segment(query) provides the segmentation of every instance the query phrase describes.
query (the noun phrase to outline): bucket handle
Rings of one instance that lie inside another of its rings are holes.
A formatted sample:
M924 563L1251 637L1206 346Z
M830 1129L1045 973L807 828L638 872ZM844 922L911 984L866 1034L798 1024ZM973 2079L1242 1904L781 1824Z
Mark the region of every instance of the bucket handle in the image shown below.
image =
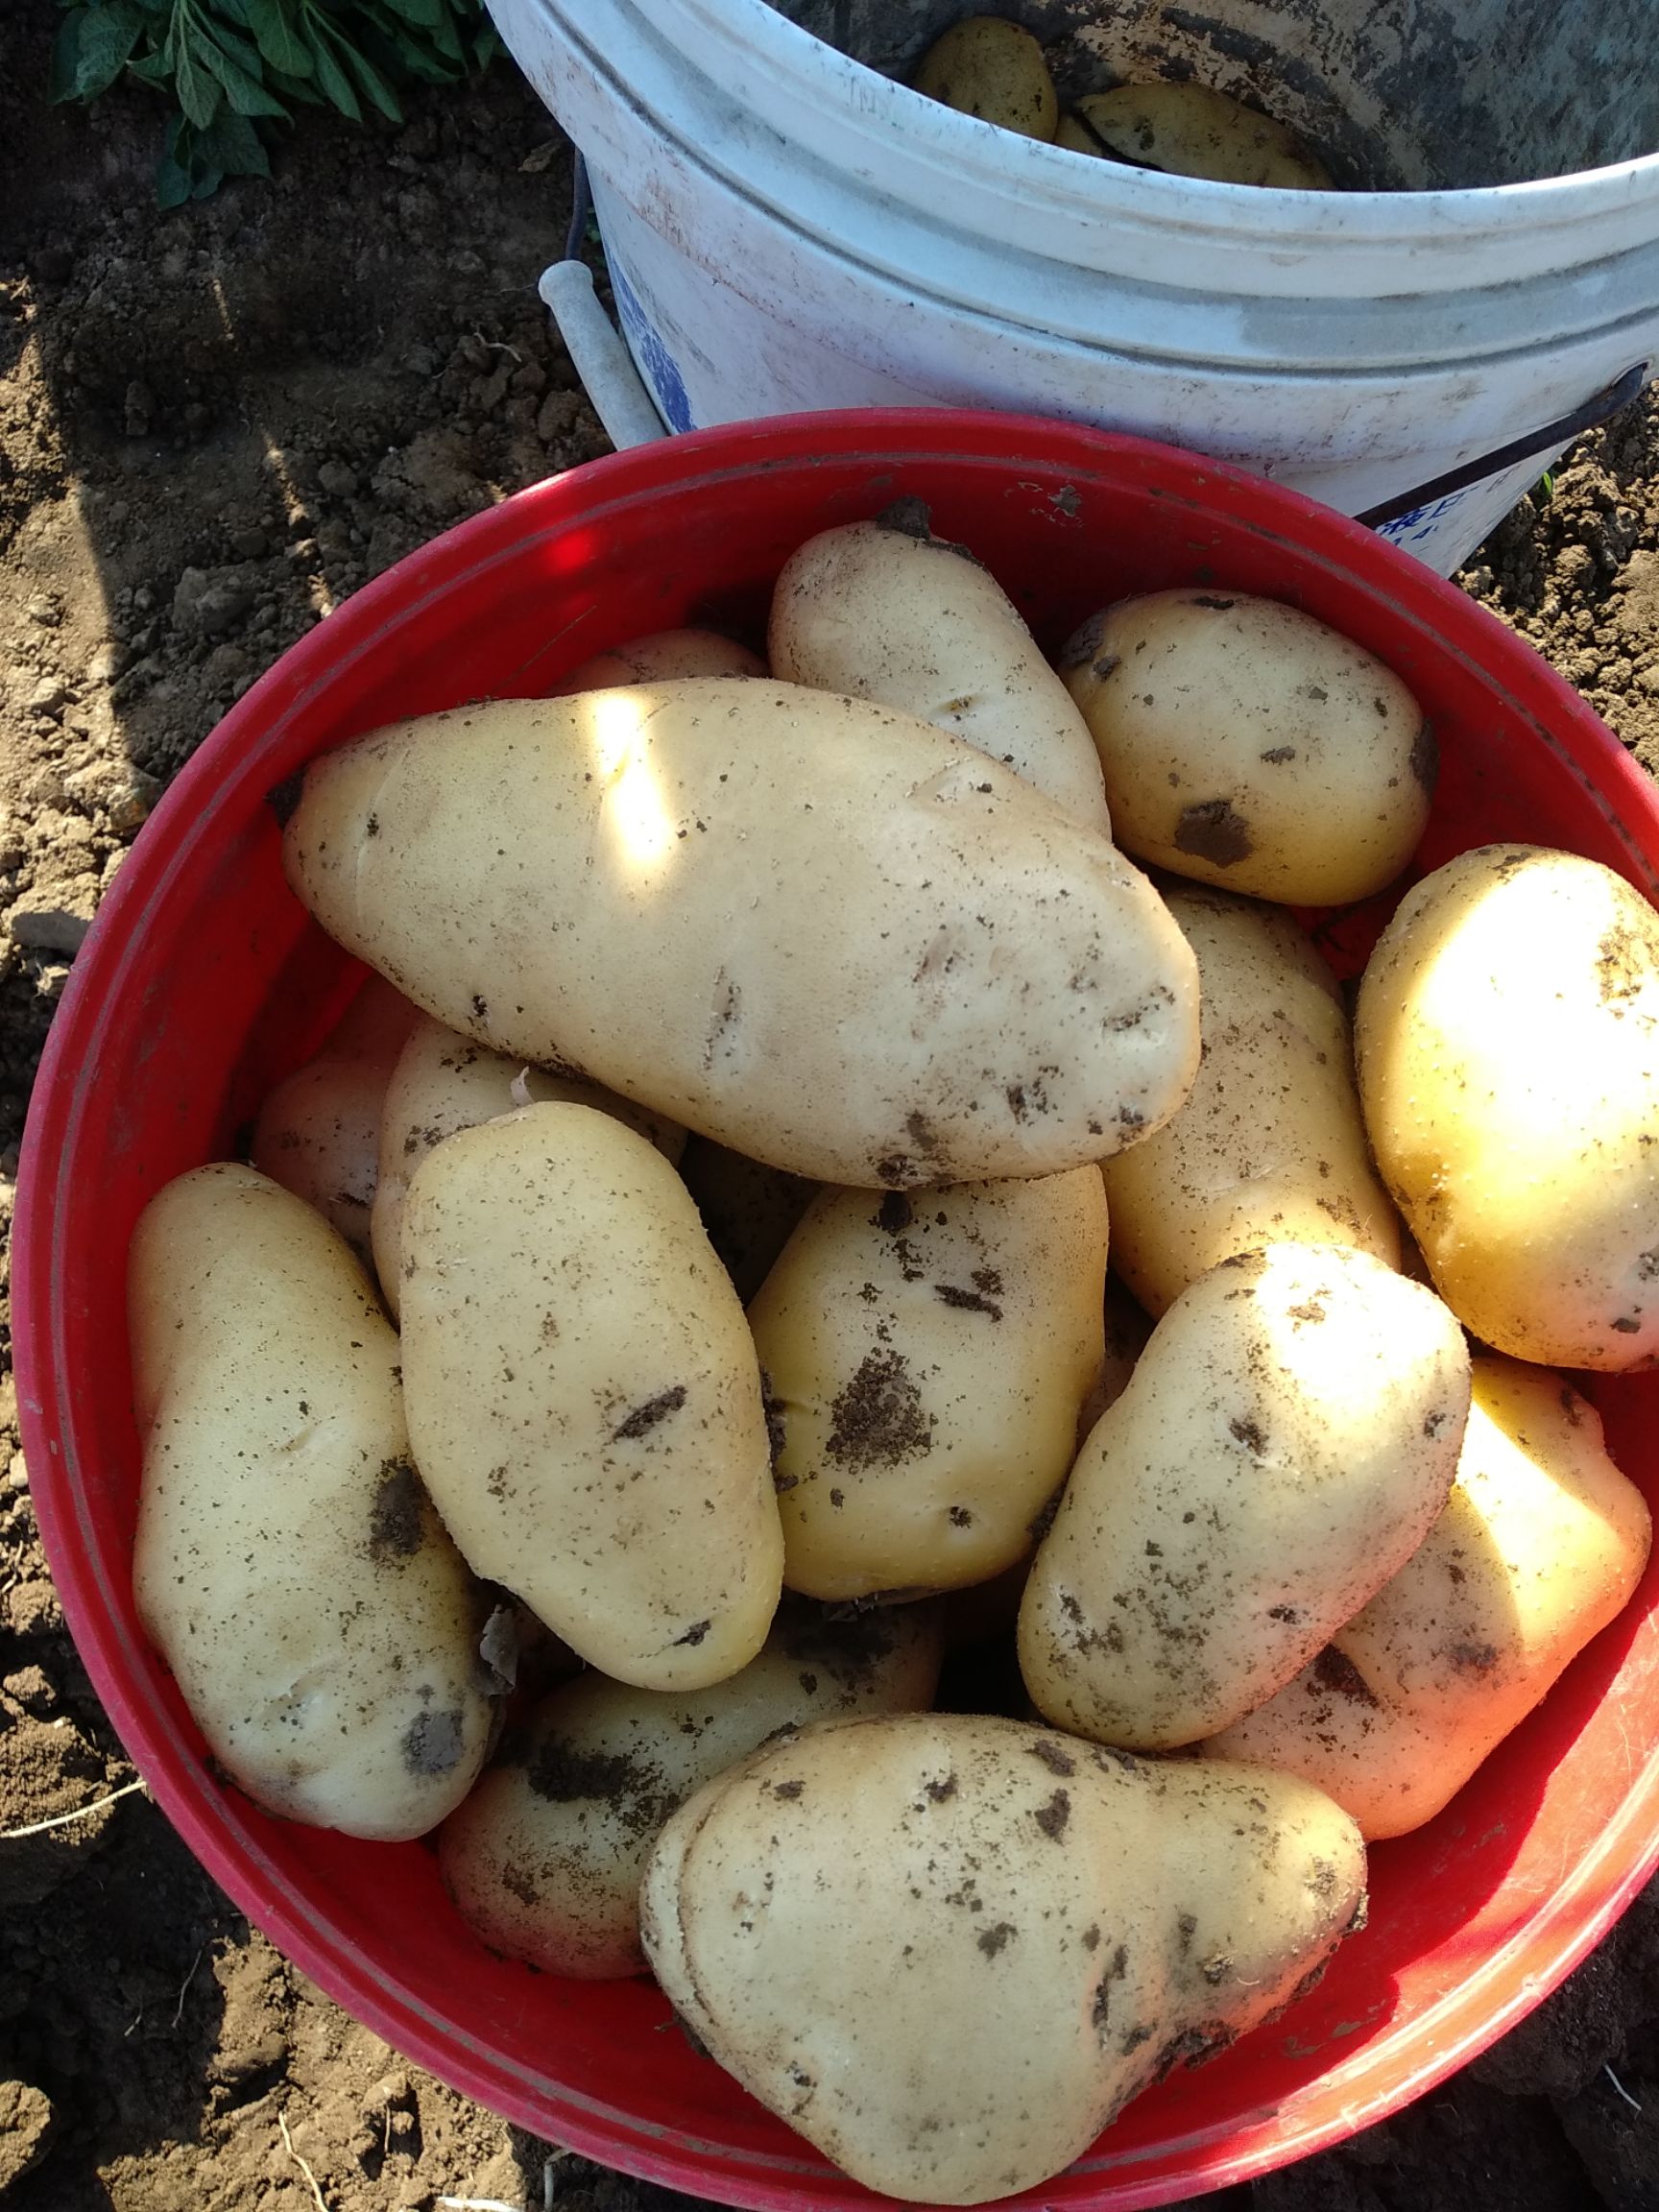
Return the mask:
M550 313L592 407L613 446L620 450L664 438L668 431L619 334L596 298L592 274L580 256L592 205L586 162L578 151L574 166L572 212L564 257L543 271L537 289Z
M1645 360L1634 364L1573 412L1358 514L1354 519L1375 529L1532 457L1559 452L1577 436L1599 424L1632 401L1644 387L1649 364Z

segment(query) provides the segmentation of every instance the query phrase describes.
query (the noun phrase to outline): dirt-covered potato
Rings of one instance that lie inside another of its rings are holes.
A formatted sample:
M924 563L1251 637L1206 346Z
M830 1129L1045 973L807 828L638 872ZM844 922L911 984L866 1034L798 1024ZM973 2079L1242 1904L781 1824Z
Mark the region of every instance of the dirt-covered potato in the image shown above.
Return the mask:
M1653 1365L1659 1353L1659 915L1625 880L1596 861L1542 847L1502 844L1460 854L1408 891L1376 946L1360 986L1356 1023L1361 1103L1376 1160L1445 1301L1475 1334L1495 1349L1534 1362L1615 1372Z
M1469 1407L1469 1357L1460 1328L1436 1296L1360 1251L1281 1243L1224 1262L1187 1288L1159 1322L1124 1393L1098 1423L1078 1457L1028 1580L1019 1624L1021 1670L1036 1707L1060 1727L1128 1748L1173 1748L1219 1732L1286 1683L1414 1551L1447 1501Z
M818 1184L750 1159L708 1139L690 1137L679 1164L682 1177L691 1194L710 1242L745 1305L758 1288L818 1188Z
M766 1383L776 1442L775 1478L784 1536L786 1585L816 1599L844 1600L902 1591L950 1589L991 1579L1031 1549L1034 1521L1065 1479L1074 1451L1078 1407L1101 1370L1108 1217L1099 1169L1088 1166L1058 1177L950 1187L914 1194L826 1190L813 1201L748 1310Z
M782 1552L758 1366L740 1306L675 1171L648 1141L612 1116L583 1105L542 1102L451 1136L428 1154L412 1178L403 1212L402 1357L411 1446L440 1511L473 1570L512 1592L586 1660L618 1680L656 1690L693 1690L735 1672L759 1651L780 1595Z
M588 690L685 677L761 677L767 673L765 661L748 648L717 633L696 628L682 628L649 635L589 659L568 674L556 688L555 697Z
M1317 1791L1259 1767L1134 1760L1021 1722L969 1716L910 1716L824 1724L765 1749L709 1784L676 1813L655 1847L641 1891L644 1948L672 2005L714 2057L758 2099L870 2189L913 2201L972 2204L1043 2183L1078 2156L1133 2095L1173 2065L1233 2039L1286 2004L1322 1965L1363 1909L1364 1852L1353 1822Z
M531 1064L562 1063L748 1156L823 1182L893 1188L1063 1172L1158 1127L1186 1096L1197 1063L1198 1025L1191 952L1149 882L1110 845L1001 764L911 716L794 685L706 679L550 700L489 702L389 728L310 764L286 827L289 879L326 929L449 1025Z
M785 1599L760 1654L735 1674L702 1691L668 1694L630 1688L591 1671L545 1698L500 1764L489 1771L439 1834L439 1859L445 1881L462 1914L493 1949L554 1972L592 1979L631 1975L646 1970L638 1936L638 1890L646 1860L661 1826L687 1795L777 1734L819 1719L926 1709L937 1685L942 1654L941 1608L936 1603L879 1608L838 1620L805 1602Z
M1332 189L1331 172L1290 129L1219 90L1190 81L1119 85L1080 99L1058 121L1053 142L1071 150L1167 173L1250 186L1311 190Z
M596 1085L521 1063L495 1052L426 1016L420 1016L392 1071L380 1114L378 1167L371 1219L373 1262L383 1293L395 1319L400 1309L401 1218L408 1184L421 1159L445 1138L530 1103L559 1101L589 1105L613 1115L645 1137L673 1163L681 1159L686 1136L682 1127Z
M220 1766L258 1803L288 1817L374 1839L407 1839L434 1828L467 1792L485 1758L494 1682L478 1650L487 1606L428 1501L409 1455L398 1381L398 1345L359 1265L339 1235L310 1207L251 1167L219 1163L167 1184L141 1214L130 1251L129 1298L136 1413L144 1446L132 1582L139 1615Z
M1032 34L1008 19L975 14L953 25L933 43L918 66L912 81L915 90L954 108L1027 137L1048 142L1054 137L1059 111L1055 88L1041 46Z
M785 565L773 592L768 641L772 668L781 679L899 709L955 735L1024 777L1083 823L1109 836L1111 829L1100 766L1086 721L1001 587L968 550L933 537L921 502L909 502L880 517L832 528L807 541Z
M1400 1257L1397 1218L1372 1166L1357 1092L1350 1026L1335 978L1289 914L1199 885L1165 885L1166 900L1196 955L1200 980L1202 1060L1193 1091L1180 1112L1148 1141L1102 1164L1112 1214L1114 1265L1147 1310L1157 1316L1197 1276L1232 1254L1272 1241L1348 1243L1396 1266Z
M1407 866L1427 823L1438 758L1428 723L1406 685L1372 655L1314 618L1288 606L1237 592L1182 589L1124 599L1092 618L1064 647L1059 665L1099 749L1116 838L1125 851L1176 874L1283 903L1315 906L1357 902L1383 888Z
M371 1258L371 1213L376 1187L380 1123L390 1074L410 1029L420 1018L419 1010L379 977L371 975L316 1056L281 1082L265 1097L249 1144L252 1165L324 1214L367 1265Z
M1606 1454L1599 1415L1558 1373L1484 1355L1473 1362L1473 1401L1455 1483L1442 1514L1410 1559L1289 1685L1203 1748L1220 1757L1253 1760L1301 1774L1342 1805L1373 1840L1404 1833L1437 1815L1490 1752L1543 1697L1568 1664L1625 1606L1646 1567L1652 1533L1647 1503Z

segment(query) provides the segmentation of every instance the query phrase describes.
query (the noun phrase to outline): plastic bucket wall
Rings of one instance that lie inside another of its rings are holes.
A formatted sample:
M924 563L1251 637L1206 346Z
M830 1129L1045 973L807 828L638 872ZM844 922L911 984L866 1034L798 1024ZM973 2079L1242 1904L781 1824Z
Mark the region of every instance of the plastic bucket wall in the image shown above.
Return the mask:
M17 1204L12 1282L21 1421L38 1518L67 1618L100 1696L156 1799L231 1898L325 1989L411 2058L530 2129L698 2196L756 2206L849 2209L871 2201L692 2051L650 1984L566 1983L489 1955L449 1908L426 1846L369 1844L268 1818L220 1780L134 1615L130 1568L139 1462L124 1350L124 1255L138 1210L168 1177L233 1150L259 1100L325 1034L363 974L308 920L283 883L271 791L309 757L385 720L489 694L535 695L589 654L689 617L760 635L771 580L805 536L914 493L1007 585L1049 649L1106 598L1182 583L1256 589L1305 607L1378 653L1416 690L1436 726L1445 766L1421 864L1490 838L1538 838L1598 856L1659 898L1659 802L1611 735L1528 648L1461 594L1327 509L1197 458L1048 422L936 413L810 417L665 441L580 469L472 519L369 586L301 641L252 689L181 772L135 844L74 965L31 1107ZM1140 2099L1084 2160L1030 2199L1055 2208L1149 2206L1252 2174L1347 2134L1429 2087L1534 2005L1607 1928L1659 1852L1659 1554L1637 1599L1434 1823L1374 1851L1371 1924L1286 2019ZM1623 1464L1659 1504L1659 1375L1590 1382ZM1325 932L1334 958L1352 968L1386 907L1378 901Z
M1477 0L1454 13L1430 0L1213 0L1209 10L1037 0L1011 9L1045 31L1092 19L1099 67L1130 69L1143 51L1173 50L1203 74L1344 142L1350 175L1419 187L1321 194L1259 191L1133 171L1024 140L928 102L825 41L831 35L900 69L964 0L794 0L823 39L759 0L490 0L505 42L587 158L625 332L666 421L676 429L804 408L896 404L988 405L1097 422L1234 459L1358 515L1575 411L1659 345L1659 87L1644 61L1649 28L1641 0L1606 0L1587 29L1580 11ZM1548 444L1483 481L1386 525L1391 536L1447 574L1553 457Z

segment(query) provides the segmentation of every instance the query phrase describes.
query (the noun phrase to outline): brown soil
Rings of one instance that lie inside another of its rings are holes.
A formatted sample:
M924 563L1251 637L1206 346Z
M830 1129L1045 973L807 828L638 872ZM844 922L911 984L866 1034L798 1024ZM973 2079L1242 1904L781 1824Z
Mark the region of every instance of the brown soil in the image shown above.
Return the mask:
M410 548L502 494L605 448L533 289L567 222L568 155L537 101L505 63L468 94L416 101L405 129L366 132L309 117L269 185L244 184L165 218L151 203L155 108L134 90L86 111L46 108L40 93L57 10L48 0L8 0L0 24L0 1233L8 1223L25 1106L42 1039L79 937L157 793L231 700L319 614ZM6 1367L0 1365L0 2192L10 2212L399 2212L454 2198L625 2212L676 2200L532 2140L403 2063L289 1968L195 1865L133 1779L67 1640L32 1515ZM1659 2207L1659 1895L1648 1893L1562 1992L1471 2071L1349 2148L1209 2202L1267 2212L1399 2212ZM1582 444L1543 505L1523 504L1464 579L1574 681L1647 764L1659 769L1659 408L1647 403ZM84 1808L72 1823L16 1839L9 1832Z

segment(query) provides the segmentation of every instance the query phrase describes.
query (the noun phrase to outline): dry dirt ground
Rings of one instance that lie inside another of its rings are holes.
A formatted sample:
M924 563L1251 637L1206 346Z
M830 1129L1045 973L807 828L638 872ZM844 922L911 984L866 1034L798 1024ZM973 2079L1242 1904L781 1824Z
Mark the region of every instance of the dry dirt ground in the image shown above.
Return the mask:
M364 133L314 119L279 161L274 184L245 184L168 217L154 210L149 172L156 114L136 91L85 112L45 107L41 93L56 9L45 0L8 0L0 10L0 1232L6 1227L32 1073L76 943L149 808L227 705L325 610L419 542L504 493L605 449L534 293L567 220L568 152L508 64L468 93L416 103L406 128ZM336 2009L248 1927L136 1791L36 1837L11 1833L109 1798L133 1777L66 1639L32 1514L9 1380L0 1380L0 2194L9 2212L426 2212L446 2197L604 2212L678 2201L530 2140L415 2070ZM1232 2212L1566 2212L1659 2207L1659 1892L1648 1893L1562 1992L1474 2069L1345 2150L1208 2202ZM1647 403L1580 445L1543 505L1524 505L1483 550L1463 582L1541 647L1650 767L1659 767L1659 406Z

